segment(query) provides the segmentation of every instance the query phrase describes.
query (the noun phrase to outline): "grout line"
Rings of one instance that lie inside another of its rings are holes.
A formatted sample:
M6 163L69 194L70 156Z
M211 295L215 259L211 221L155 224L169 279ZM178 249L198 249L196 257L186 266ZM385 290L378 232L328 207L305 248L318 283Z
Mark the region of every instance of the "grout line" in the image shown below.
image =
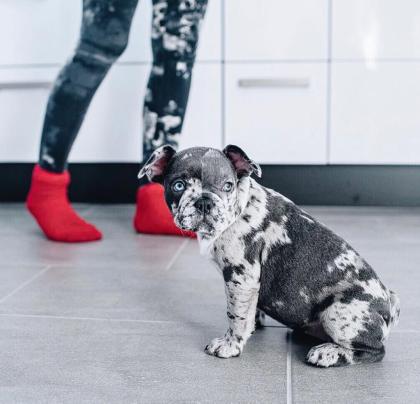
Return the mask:
M35 280L51 269L51 266L47 266L44 268L29 279L13 290L8 294L2 298L0 300L0 304L4 303L7 299L11 297L23 289Z
M292 404L293 401L292 396L292 378L291 361L292 357L291 346L292 332L290 329L287 333L287 358L286 369L287 377L286 400L287 404Z
M30 318L51 319L56 319L80 321L114 322L142 323L159 324L183 324L180 322L169 320L147 320L123 318L119 319L115 318L87 317L71 316L60 316L54 315L34 314L12 313L0 313L0 317ZM286 336L287 342L287 379L288 399L287 404L292 403L292 389L291 366L291 337L292 333L289 329ZM393 330L392 333L420 333L420 330L406 329L400 330ZM266 326L263 328L286 328L281 326Z
M66 316L46 315L29 314L9 313L0 313L0 317L6 317L29 318L53 319L84 321L110 322L118 322L141 323L172 324L176 323L175 321L165 320L150 320L128 319L105 318L89 317Z
M185 239L174 255L165 268L165 272L166 271L170 270L173 265L176 261L181 253L185 248L189 241L189 239Z

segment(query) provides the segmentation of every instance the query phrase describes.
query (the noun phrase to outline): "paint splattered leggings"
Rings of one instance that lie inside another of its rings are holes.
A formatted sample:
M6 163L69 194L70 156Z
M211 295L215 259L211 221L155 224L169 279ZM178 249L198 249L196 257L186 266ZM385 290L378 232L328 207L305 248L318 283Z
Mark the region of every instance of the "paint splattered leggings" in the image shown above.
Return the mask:
M61 172L66 168L68 155L92 98L111 66L123 52L127 46L130 28L138 0L83 0L83 16L80 41L74 54L58 76L48 102L41 141L39 163L43 169L55 172ZM143 140L143 156L146 160L155 148L165 143L177 146L187 104L199 32L199 26L205 14L207 0L152 0L153 4L152 39L153 63L147 87L143 110L144 127Z

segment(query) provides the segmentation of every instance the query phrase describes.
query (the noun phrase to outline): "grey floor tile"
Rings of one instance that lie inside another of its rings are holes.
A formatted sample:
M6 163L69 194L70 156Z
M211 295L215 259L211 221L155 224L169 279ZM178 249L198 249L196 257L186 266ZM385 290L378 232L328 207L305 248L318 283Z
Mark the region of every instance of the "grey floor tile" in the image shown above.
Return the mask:
M85 213L84 217L88 219L95 218L94 223L104 232L104 239L100 242L72 244L52 242L46 239L22 205L7 205L6 210L1 204L0 229L0 235L2 242L1 258L3 263L19 264L64 265L96 265L101 263L119 265L126 263L139 263L152 261L164 267L183 242L180 237L139 235L134 232L132 225L132 206L127 207L99 206L92 207L76 205L79 212Z
M386 346L387 352L383 361L379 363L358 365L338 368L321 369L306 365L303 361L308 349L313 345L313 341L298 338L293 339L292 362L292 377L293 383L292 394L294 403L335 403L339 404L356 403L382 403L405 404L418 403L420 395L420 351L418 342L420 337L420 333L402 332L394 331L390 336Z
M3 264L40 265L76 266L83 265L113 265L118 268L126 263L133 265L137 263L144 266L148 262L153 262L163 268L167 265L182 243L182 239L173 237L138 235L129 231L118 239L105 236L103 240L91 243L72 244L51 242L45 239L42 235L28 233L23 236L16 236L10 235L2 239L1 259ZM160 248L163 244L165 248Z
M153 273L153 263L149 262L143 268L141 263L137 266L122 265L118 267L111 265L64 267L53 267L41 277L35 280L23 290L0 304L0 313L40 314L60 316L89 317L171 321L190 323L202 322L211 324L225 322L225 308L223 282L210 282L204 278L191 281L180 278L167 279L157 270Z
M9 264L7 265L0 263L0 304L4 299L8 299L11 294L19 293L20 289L25 286L26 283L31 281L37 277L42 275L47 268L47 266L36 265L27 265Z
M362 247L365 242L370 243L393 242L408 242L413 243L420 240L420 208L387 208L365 207L306 207L306 210L319 220L342 236L357 248Z
M91 321L78 321L63 319L20 318L2 318L0 325L0 348L2 359L0 363L0 394L2 403L28 402L93 403L166 403L171 402L240 403L267 402L285 402L286 392L286 355L284 329L268 329L255 334L242 357L226 360L210 357L203 352L203 347L208 341L208 335L201 328L189 329L180 324L170 326L150 323Z

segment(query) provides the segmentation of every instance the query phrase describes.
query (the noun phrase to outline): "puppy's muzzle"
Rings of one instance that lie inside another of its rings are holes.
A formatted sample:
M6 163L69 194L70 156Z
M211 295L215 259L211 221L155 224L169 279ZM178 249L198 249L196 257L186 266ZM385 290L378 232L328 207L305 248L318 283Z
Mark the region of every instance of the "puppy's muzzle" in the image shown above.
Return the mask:
M211 211L214 206L214 203L210 197L206 195L203 195L196 201L194 205L197 211L200 212L203 216L208 215L209 215Z

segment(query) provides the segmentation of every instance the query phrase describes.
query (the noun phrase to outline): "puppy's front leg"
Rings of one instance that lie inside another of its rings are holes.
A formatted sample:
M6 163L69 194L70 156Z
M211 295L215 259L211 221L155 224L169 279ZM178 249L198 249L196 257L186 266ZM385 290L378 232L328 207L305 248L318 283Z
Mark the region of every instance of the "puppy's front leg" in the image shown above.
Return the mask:
M222 358L236 357L240 355L246 342L254 330L255 326L255 318L260 284L259 283L259 276L253 276L249 273L235 274L226 277L224 269L225 283L225 289L227 300L227 312L229 327L227 331L223 337L213 339L205 349L206 353Z

